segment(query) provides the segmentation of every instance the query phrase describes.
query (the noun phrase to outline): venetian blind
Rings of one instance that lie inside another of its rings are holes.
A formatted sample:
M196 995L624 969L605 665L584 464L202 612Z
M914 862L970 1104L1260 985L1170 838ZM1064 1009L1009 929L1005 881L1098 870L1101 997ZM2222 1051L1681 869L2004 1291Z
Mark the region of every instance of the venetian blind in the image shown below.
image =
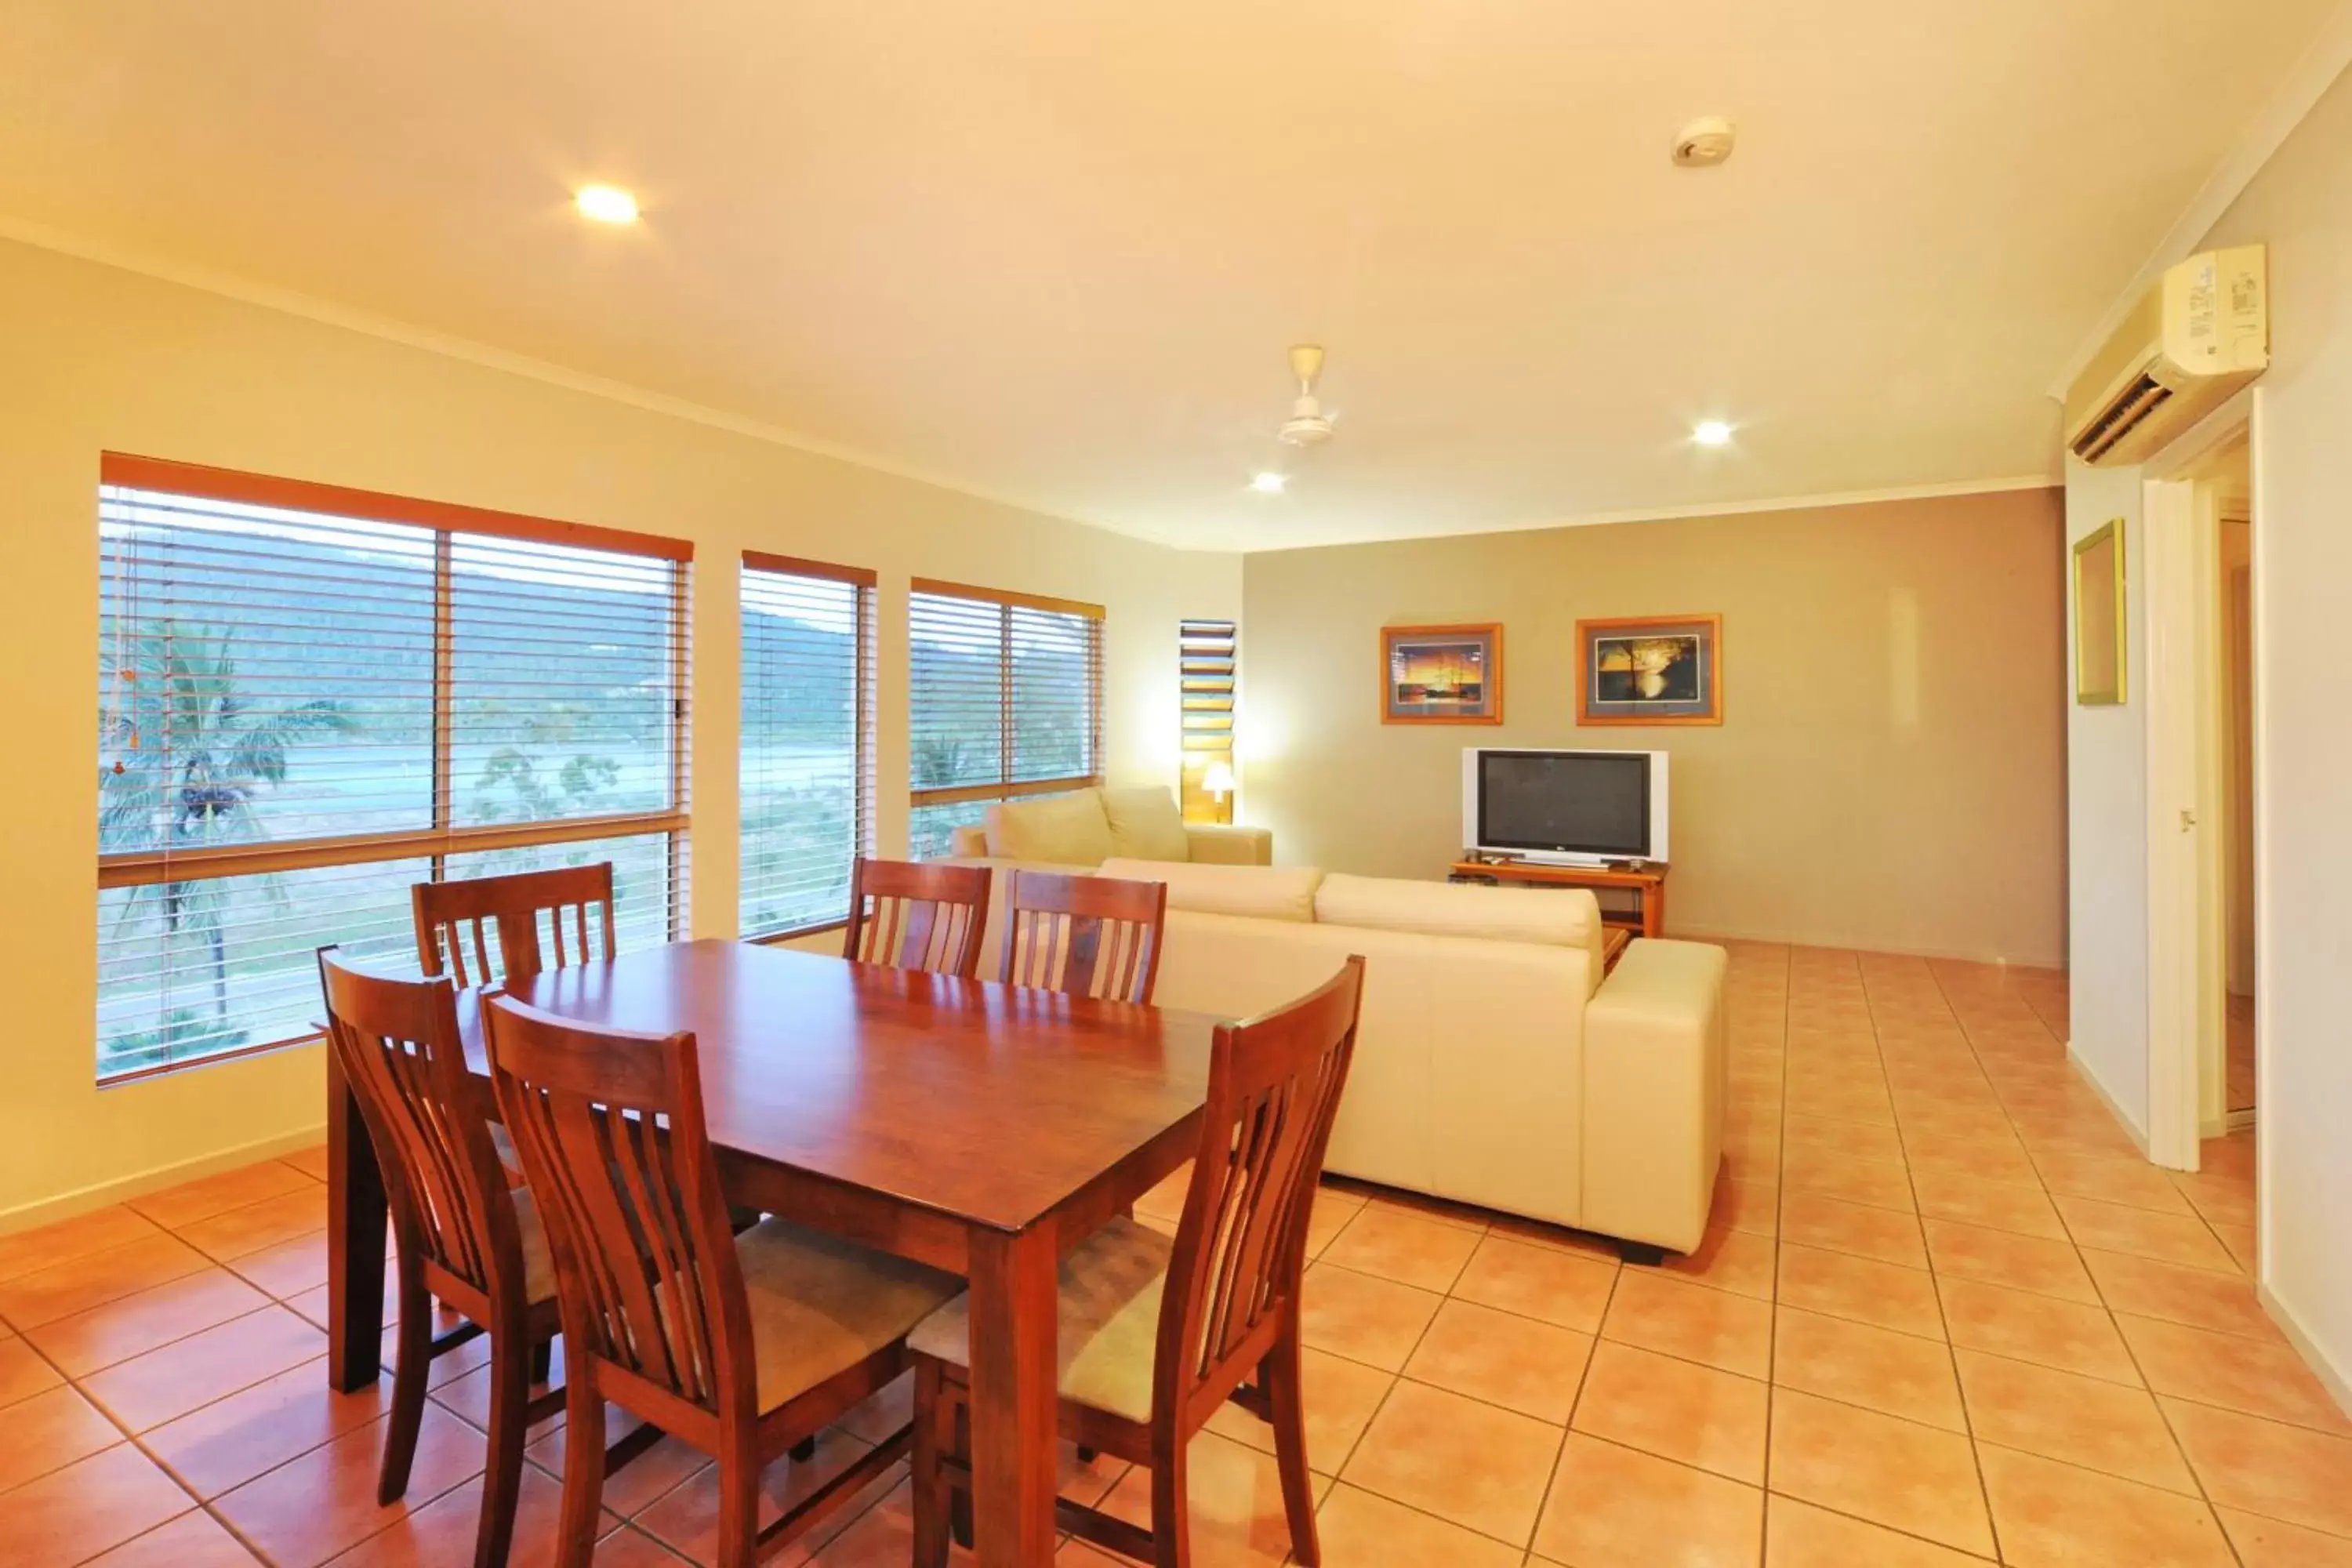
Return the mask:
M748 938L793 934L845 920L853 860L872 845L872 676L874 573L746 552L741 579L740 932Z
M1102 610L1099 606L917 579L909 597L910 845L918 858L948 853L953 827L977 822L989 802L1021 795L1056 793L1100 782Z
M1179 623L1181 767L1181 804L1188 819L1217 823L1230 817L1231 791L1222 800L1207 788L1210 768L1222 762L1229 771L1233 762L1237 659L1237 626L1230 620L1186 619Z
M319 1010L314 948L340 942L356 957L415 963L408 889L415 883L612 859L622 949L667 940L683 910L686 815L686 544L436 503L108 454L100 469L98 1074L110 1079L310 1037Z

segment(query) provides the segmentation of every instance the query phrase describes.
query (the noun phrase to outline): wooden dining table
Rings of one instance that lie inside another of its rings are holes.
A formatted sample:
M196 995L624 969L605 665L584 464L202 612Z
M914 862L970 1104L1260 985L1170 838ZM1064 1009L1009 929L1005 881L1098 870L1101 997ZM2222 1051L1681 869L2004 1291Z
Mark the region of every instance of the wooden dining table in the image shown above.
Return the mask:
M1059 1258L1188 1160L1198 1138L1214 1019L1207 1016L860 963L775 947L704 939L545 972L510 988L520 1001L585 1023L653 1034L691 1030L698 1040L709 1130L729 1200L966 1276L971 1293L971 1434L976 1552L987 1568L1043 1568L1054 1552L1057 1465L1056 1267ZM363 1122L329 1054L330 1378L347 1392L378 1378L386 1218L383 1184ZM458 999L469 1066L489 1103L478 992Z

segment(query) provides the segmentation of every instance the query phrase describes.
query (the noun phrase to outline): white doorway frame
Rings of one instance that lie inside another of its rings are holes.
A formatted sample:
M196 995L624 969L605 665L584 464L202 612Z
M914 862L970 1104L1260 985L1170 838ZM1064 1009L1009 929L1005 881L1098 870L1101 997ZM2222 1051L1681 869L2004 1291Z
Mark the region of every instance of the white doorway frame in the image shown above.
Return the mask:
M2162 1166L2195 1172L2208 1122L2202 1078L2225 1016L2227 969L2221 919L2221 836L2226 815L2219 749L2217 671L2221 661L2220 498L2196 471L2221 448L2244 436L2251 443L2254 623L2260 625L2262 535L2261 388L2242 393L2161 452L2147 465L2139 557L2144 584L2147 742L2148 1157ZM2256 867L2263 863L2261 663L2257 641L2252 724L2257 767L2252 812ZM2255 924L2256 1099L2263 1080L2263 923Z

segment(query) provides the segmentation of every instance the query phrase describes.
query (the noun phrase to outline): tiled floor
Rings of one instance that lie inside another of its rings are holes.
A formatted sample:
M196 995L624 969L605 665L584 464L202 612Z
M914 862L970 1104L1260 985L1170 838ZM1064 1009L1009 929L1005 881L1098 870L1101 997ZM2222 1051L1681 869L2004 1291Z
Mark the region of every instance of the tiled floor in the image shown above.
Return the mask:
M2242 1139L2209 1145L2206 1173L2174 1179L2137 1161L2096 1100L2072 1079L2049 1026L2065 1008L2055 976L1749 945L1735 950L1729 1163L1705 1250L1663 1269L1628 1268L1590 1238L1486 1215L1335 1188L1319 1205L1307 1300L1310 1447L1330 1568L1949 1568L1996 1557L2011 1563L2342 1568L2352 1563L2352 1429L2257 1309L2242 1267L2252 1249L2251 1150ZM323 1201L317 1154L253 1167L0 1243L0 1562L11 1564L466 1563L483 1458L478 1354L444 1361L404 1509L373 1505L384 1392L331 1396L322 1372ZM1264 1428L1230 1410L1200 1439L1192 1477L1202 1566L1281 1563L1287 1546ZM714 1480L698 1458L666 1444L614 1480L604 1564L708 1559ZM814 1548L818 1568L907 1563L906 1490L891 1477ZM565 1436L557 1423L532 1447L515 1563L543 1563ZM779 1466L770 1490L786 1499L896 1424L902 1392L830 1434L813 1466ZM1140 1519L1146 1477L1070 1462L1069 1491ZM1100 1555L1073 1544L1064 1559L1100 1568ZM1172 1214L1167 1189L1140 1211Z

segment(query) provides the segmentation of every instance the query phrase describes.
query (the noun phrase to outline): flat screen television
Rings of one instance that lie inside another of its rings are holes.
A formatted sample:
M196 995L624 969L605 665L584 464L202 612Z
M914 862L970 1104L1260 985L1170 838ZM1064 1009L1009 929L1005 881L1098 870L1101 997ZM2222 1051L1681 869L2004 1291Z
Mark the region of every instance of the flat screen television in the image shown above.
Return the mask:
M1624 860L1664 862L1668 858L1668 755L1663 752L1465 748L1463 781L1464 838L1475 852L1569 864Z

